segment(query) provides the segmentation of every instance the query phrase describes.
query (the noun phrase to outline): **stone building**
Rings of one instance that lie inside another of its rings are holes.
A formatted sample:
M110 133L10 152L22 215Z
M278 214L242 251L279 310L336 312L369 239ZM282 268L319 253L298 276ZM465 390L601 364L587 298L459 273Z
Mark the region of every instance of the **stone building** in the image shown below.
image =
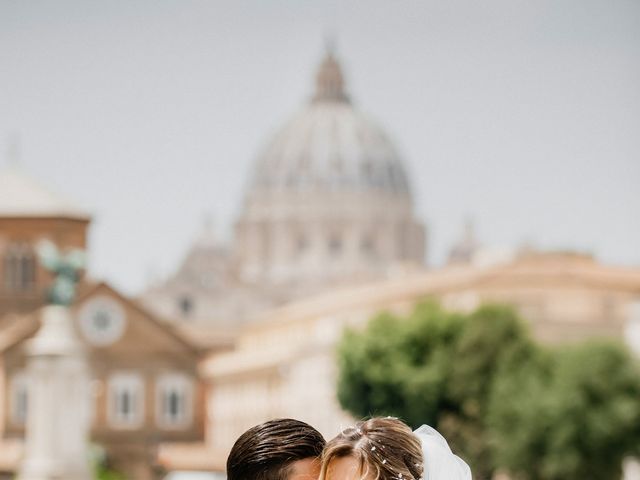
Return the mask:
M273 287L247 284L239 279L230 260L230 251L217 241L209 225L205 225L203 230L193 243L176 272L167 280L161 284L148 289L141 297L141 303L168 321L193 343L203 348L228 348L232 346L239 327L259 312L269 310L278 304L279 294Z
M240 274L246 281L285 285L294 289L337 281L343 283L384 276L395 266L407 263L421 265L424 261L425 236L422 226L416 221L413 211L413 201L405 168L395 148L384 131L375 123L353 106L345 90L341 67L330 52L321 64L316 77L316 90L310 102L278 131L257 159L236 227L237 255L240 267Z
M487 301L514 305L541 341L553 343L578 341L593 336L623 339L629 330L629 311L640 299L640 270L606 266L589 256L566 252L515 251L482 247L469 222L460 241L453 245L447 267L435 270L424 269L425 229L414 215L412 195L405 167L384 131L354 107L345 89L341 67L330 51L319 66L313 97L269 140L254 165L229 248L223 249L206 231L195 243L177 273L165 283L146 291L141 300L175 322L179 329L225 351L213 350L200 366L207 385L207 436L204 445L165 444L160 453L162 463L174 469L224 469L224 461L234 440L249 427L270 418L288 416L308 421L329 437L354 420L338 406L335 392L336 368L334 349L345 327L361 328L380 309L403 313L425 298L434 298L450 309L468 311Z
M78 296L72 308L74 327L86 350L92 379L92 423L91 440L105 449L110 464L132 478L142 480L155 478L156 454L161 442L202 441L204 434L204 395L197 369L200 351L151 313L107 284L84 279L80 284ZM36 253L37 244L44 239L52 242L63 251L70 248L85 248L90 217L67 201L43 188L28 177L15 170L0 172L0 257L1 261L0 306L0 474L14 472L20 460L26 419L29 411L29 376L26 370L26 346L40 326L40 312L51 277L38 263Z
M195 337L204 338L213 331L221 332L240 326L270 308L337 285L354 284L387 277L409 268L422 268L425 255L425 233L413 210L413 200L405 165L384 130L353 105L346 91L341 67L333 54L328 52L319 67L316 77L315 92L310 99L268 142L255 161L235 227L230 249L223 249L206 233L196 242L175 275L163 284L150 288L140 299L163 316L177 321L184 330Z
M568 253L541 253L527 252L516 256L510 261L483 267L467 264L459 264L395 279L387 279L363 285L336 289L287 304L267 314L261 322L247 326L238 339L236 349L230 352L213 354L202 363L202 372L208 384L207 403L208 414L207 441L213 468L222 468L225 456L236 437L248 427L269 418L291 416L311 423L328 437L334 436L341 426L354 422L338 405L335 391L336 377L335 346L345 327L360 328L375 314L384 310L407 314L421 299L434 298L451 310L470 311L486 301L512 305L528 323L537 339L549 343L575 342L590 337L608 337L623 340L637 322L637 315L632 317L640 301L640 269L604 266L588 256Z
M229 246L224 246L205 227L173 276L143 293L139 302L127 298L106 284L85 281L74 308L76 327L87 348L94 375L94 438L111 452L115 463L138 480L151 472L135 470L156 460L170 470L222 470L231 444L246 428L270 418L286 416L308 421L328 437L354 420L338 406L335 393L336 365L333 351L345 327L360 328L381 309L405 314L423 299L434 298L450 309L469 311L486 301L514 305L540 340L551 343L576 341L596 335L621 339L633 331L638 345L638 317L630 324L630 312L640 300L640 269L605 266L588 256L570 253L486 252L469 229L452 250L449 265L437 270L424 269L425 229L415 216L412 194L404 164L384 131L351 103L336 56L329 52L320 64L312 97L270 140L256 159ZM34 247L41 238L51 239L59 248L85 247L90 217L67 201L49 193L16 172L0 173L0 190L11 194L0 198L0 393L0 470L10 470L19 455L26 407L23 346L37 326L37 313L50 277L36 265ZM196 372L199 348L211 349Z

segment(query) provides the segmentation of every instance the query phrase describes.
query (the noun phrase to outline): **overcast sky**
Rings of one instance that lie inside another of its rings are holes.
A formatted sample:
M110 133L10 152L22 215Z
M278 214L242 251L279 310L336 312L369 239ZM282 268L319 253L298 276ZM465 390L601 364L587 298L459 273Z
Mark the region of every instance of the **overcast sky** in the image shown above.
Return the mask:
M386 128L402 154L412 179L417 213L429 227L429 264L441 265L466 216L474 216L480 239L487 245L514 246L526 241L544 248L568 248L590 251L608 263L640 266L640 1L634 0L499 0L363 1L359 2L162 0L78 1L0 0L0 140L5 149L12 132L21 134L21 168L55 190L64 193L95 214L90 240L90 271L133 294L143 288L151 273L167 274L176 267L210 212L223 239L237 213L252 162L272 132L308 99L327 33L334 33L352 99Z

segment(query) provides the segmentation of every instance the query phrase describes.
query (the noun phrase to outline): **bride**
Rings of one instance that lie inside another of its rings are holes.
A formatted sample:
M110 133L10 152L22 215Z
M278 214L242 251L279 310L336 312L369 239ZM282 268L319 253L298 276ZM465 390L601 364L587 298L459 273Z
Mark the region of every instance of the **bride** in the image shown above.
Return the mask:
M320 480L471 480L471 473L467 463L452 453L445 439L434 428L424 425L414 432L405 424L396 418L375 417L344 430L327 444L323 453Z

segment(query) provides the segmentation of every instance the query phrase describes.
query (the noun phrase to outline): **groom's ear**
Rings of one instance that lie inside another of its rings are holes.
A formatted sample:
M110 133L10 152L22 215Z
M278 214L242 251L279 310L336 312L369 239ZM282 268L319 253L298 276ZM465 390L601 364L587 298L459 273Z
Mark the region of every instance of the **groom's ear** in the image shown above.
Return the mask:
M296 462L306 460L312 460L320 457L326 441L318 431L306 423L292 419L278 419L269 421L251 428L240 436L233 446L227 461L227 480L289 480L289 474L295 470Z

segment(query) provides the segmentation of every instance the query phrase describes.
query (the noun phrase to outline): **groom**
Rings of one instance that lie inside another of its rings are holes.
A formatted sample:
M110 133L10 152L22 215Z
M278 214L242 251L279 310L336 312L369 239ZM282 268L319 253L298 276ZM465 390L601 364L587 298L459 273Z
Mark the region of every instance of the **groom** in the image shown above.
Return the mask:
M292 419L276 419L255 426L243 433L234 444L227 460L227 480L317 480L320 472L320 457L326 441L318 431L306 423Z

